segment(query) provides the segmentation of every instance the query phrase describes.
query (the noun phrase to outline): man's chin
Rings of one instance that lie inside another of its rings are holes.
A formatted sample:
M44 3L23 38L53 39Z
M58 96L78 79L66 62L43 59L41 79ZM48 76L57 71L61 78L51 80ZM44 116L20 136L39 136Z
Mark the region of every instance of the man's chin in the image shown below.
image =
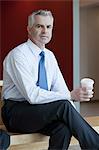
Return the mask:
M49 43L49 41L47 40L43 40L42 42L44 45Z

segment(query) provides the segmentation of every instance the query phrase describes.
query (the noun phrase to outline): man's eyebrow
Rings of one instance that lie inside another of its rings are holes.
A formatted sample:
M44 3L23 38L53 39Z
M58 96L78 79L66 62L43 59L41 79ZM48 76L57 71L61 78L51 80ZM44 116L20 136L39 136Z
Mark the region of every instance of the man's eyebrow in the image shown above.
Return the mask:
M37 23L39 24L35 24L35 26L41 25L39 26L46 26L42 24ZM47 24L49 25L45 25L48 26L53 26L51 24Z
M43 24L38 24L40 23L34 25L39 25L43 26Z

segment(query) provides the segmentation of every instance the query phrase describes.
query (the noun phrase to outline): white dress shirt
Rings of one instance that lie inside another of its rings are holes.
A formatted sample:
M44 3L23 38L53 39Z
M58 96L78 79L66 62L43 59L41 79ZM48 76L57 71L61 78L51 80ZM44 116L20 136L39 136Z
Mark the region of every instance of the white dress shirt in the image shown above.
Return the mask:
M45 57L45 66L47 74L48 90L41 89L40 87L36 85L38 78L38 66L40 58L40 56L39 55L42 50L29 39L28 40L28 41L18 46L9 52L4 61L3 78L3 99L8 99L18 101L23 101L27 100L29 103L33 104L37 104L46 103L58 100L69 100L72 104L70 92L64 80L58 65L55 57L53 53L49 50L45 48L44 47Z

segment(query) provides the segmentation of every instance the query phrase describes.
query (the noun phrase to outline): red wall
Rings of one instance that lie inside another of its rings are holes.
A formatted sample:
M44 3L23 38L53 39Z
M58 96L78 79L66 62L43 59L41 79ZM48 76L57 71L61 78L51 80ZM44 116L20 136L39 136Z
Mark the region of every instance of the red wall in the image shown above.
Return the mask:
M54 1L54 0L33 1L7 1L6 2L5 0L0 2L1 8L1 36L0 40L1 60L3 63L4 58L10 50L20 43L21 43L27 40L27 33L26 29L27 23L27 17L33 10L42 9L47 9L52 11L55 18L54 26L53 37L51 41L47 46L49 48L54 52L56 56L60 66L61 66L61 70L66 81L70 89L72 89L73 79L73 31L73 27L72 0L67 1L67 0ZM1 70L1 80L2 78L2 69ZM1 66L0 68L2 68L2 63L1 62Z

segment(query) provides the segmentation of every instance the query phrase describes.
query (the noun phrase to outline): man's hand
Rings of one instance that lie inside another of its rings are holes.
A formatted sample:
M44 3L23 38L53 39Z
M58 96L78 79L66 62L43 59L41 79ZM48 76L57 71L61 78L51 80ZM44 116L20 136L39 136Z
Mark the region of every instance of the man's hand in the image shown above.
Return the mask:
M86 88L78 88L71 91L71 98L76 101L88 101L93 97L93 93L95 93L91 90L86 90Z

